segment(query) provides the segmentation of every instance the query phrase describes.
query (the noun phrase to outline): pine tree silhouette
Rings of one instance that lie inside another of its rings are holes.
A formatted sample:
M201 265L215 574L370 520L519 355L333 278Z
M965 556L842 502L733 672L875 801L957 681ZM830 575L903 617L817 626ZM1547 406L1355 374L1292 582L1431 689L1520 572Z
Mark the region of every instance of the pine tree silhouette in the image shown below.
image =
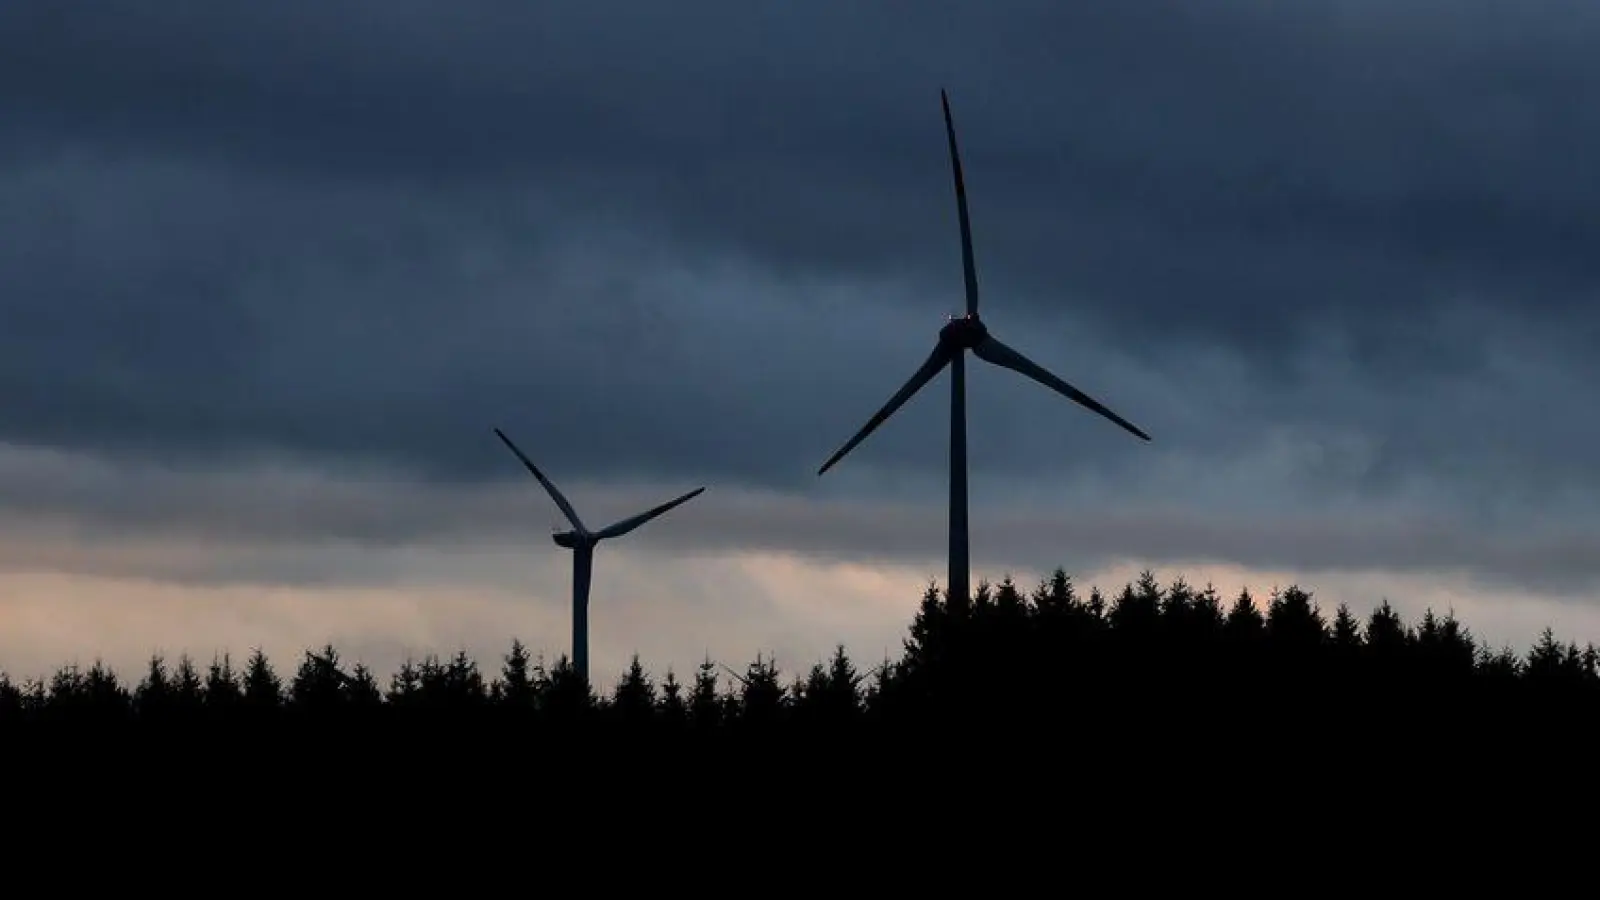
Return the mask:
M1360 738L1371 747L1432 747L1435 754L1495 750L1503 756L1532 742L1578 749L1600 727L1600 650L1560 639L1548 628L1526 652L1487 646L1450 612L1424 611L1414 628L1384 599L1364 622L1343 602L1326 619L1311 592L1296 585L1273 591L1264 611L1246 588L1225 606L1212 584L1197 590L1180 575L1164 586L1149 571L1119 588L1110 604L1096 585L1085 599L1065 571L1057 569L1025 595L1009 575L992 584L980 579L970 602L953 607L936 583L926 587L897 657L862 672L841 643L826 658L787 677L765 653L724 681L708 656L686 684L669 669L658 685L636 654L606 697L597 697L564 656L549 670L515 639L490 685L465 651L404 662L386 683L362 663L347 665L332 645L304 654L287 686L258 647L238 672L226 653L217 654L203 676L186 653L172 665L153 653L131 691L105 663L63 666L45 679L0 675L0 734L58 726L75 735L86 724L137 724L178 733L179 725L253 722L268 728L254 739L273 746L273 730L312 721L322 733L301 739L327 742L334 727L345 751L362 735L405 737L394 745L431 762L455 748L512 746L507 728L530 730L521 746L549 749L598 725L611 738L633 740L655 735L779 738L786 734L859 742L866 728L909 735L919 750L963 740L1014 748L1035 762L1093 747L1102 759L1133 759L1158 746L1166 753L1296 754ZM1093 780L1087 769L1051 762L1046 768Z
M661 722L676 732L686 726L689 720L689 707L683 695L684 685L678 680L674 671L669 667L662 681L658 706L658 716Z
M689 702L689 716L692 723L697 729L703 731L716 728L723 723L724 708L721 701L715 664L707 656L698 667Z
M535 712L538 699L538 687L535 683L531 654L519 640L514 639L510 651L503 659L502 671L494 686L493 693L495 702L519 716L524 721Z
M244 696L238 675L234 672L230 657L226 652L214 657L207 673L204 689L204 701L207 712L213 720L231 722L237 719L243 703Z
M254 648L247 662L243 678L243 702L245 710L255 719L274 717L283 706L283 686L281 680L260 648Z
M657 701L656 688L646 673L637 654L633 654L629 669L618 682L613 694L611 709L615 719L622 725L636 728L650 723L654 719Z

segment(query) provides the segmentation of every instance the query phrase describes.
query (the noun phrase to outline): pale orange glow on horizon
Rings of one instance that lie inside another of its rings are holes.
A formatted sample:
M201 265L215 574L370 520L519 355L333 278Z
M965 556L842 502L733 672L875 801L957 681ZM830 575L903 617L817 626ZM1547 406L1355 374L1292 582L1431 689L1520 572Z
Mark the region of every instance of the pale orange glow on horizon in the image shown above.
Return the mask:
M16 679L46 674L62 664L102 659L135 680L153 651L173 660L186 651L201 665L225 649L239 662L253 647L261 646L284 674L292 673L301 652L331 641L350 662L364 661L386 679L405 658L465 650L491 675L514 635L549 660L566 651L569 626L565 558L512 553L473 556L482 576L452 584L421 583L390 586L318 586L184 585L143 578L38 572L0 571L0 668ZM754 552L679 562L617 548L597 574L592 616L596 681L604 688L635 651L657 676L670 666L684 676L707 655L736 667L760 654L775 655L791 674L823 659L841 642L863 667L897 654L935 564L875 566L818 562L802 556ZM1211 580L1228 603L1245 586L1264 605L1273 587L1301 583L1329 615L1341 600L1364 618L1386 595L1411 623L1430 605L1441 613L1449 609L1491 644L1525 648L1547 624L1566 640L1600 639L1600 610L1526 595L1485 592L1448 579L1368 573L1295 578L1292 573L1224 565L1189 565L1158 568L1163 583L1181 574L1197 588ZM1143 568L1129 564L1073 577L1083 595L1095 584L1110 596ZM1015 573L1020 586L1029 590L1045 572Z

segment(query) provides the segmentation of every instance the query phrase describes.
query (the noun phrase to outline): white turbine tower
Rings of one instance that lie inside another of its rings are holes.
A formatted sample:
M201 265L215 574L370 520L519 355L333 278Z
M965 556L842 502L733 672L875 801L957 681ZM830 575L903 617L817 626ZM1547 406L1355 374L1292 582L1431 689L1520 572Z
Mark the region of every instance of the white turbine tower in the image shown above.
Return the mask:
M1016 371L1105 417L1147 442L1151 437L1092 398L993 337L978 316L978 290L964 182L947 94L940 90L957 201L966 296L966 315L952 319L941 329L936 346L921 367L899 391L817 471L822 475L869 435L946 367L951 371L951 401L949 467L948 593L951 600L969 600L969 560L965 376L964 360L966 351L993 365Z
M594 551L600 541L623 536L702 493L706 488L700 487L666 503L593 532L587 529L570 503L556 487L500 429L494 428L495 433L520 460L545 489L572 526L571 530L556 533L551 536L555 544L573 552L572 621L572 642L573 664L578 675L588 683L588 601Z

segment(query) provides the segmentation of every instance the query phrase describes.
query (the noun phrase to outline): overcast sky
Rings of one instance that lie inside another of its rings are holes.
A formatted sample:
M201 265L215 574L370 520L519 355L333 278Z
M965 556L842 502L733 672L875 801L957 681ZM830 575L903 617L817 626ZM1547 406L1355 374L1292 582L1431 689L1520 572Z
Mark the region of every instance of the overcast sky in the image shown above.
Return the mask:
M962 298L960 251L937 92L949 89L966 167L985 320L996 335L1152 433L1149 445L1008 371L968 364L974 578L1014 573L1030 584L1055 564L1110 590L1144 566L1236 591L1299 581L1326 605L1454 608L1480 636L1524 646L1547 624L1571 640L1600 640L1600 415L1591 396L1600 368L1600 103L1600 7L1576 0L1447 0L846 2L799 4L364 0L0 4L0 668L21 676L97 656L130 667L151 652L292 651L330 640L386 670L406 655L469 648L491 669L513 634L550 656L568 650L570 558L548 540L561 515L491 431L501 426L563 487L590 524L622 517L703 484L705 495L598 553L592 611L595 677L604 683L637 650L652 671L773 652L791 672L841 642L871 661L895 651L928 579L944 577L947 380L942 377L824 478L815 469L913 372Z

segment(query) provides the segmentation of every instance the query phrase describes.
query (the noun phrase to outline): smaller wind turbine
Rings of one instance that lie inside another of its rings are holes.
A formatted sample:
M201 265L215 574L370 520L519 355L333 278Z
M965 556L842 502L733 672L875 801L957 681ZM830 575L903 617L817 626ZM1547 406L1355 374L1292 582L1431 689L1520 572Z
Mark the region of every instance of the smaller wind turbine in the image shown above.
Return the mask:
M705 490L703 486L661 505L593 532L587 529L570 503L556 487L514 443L500 429L494 428L496 435L519 459L544 488L572 526L572 530L555 532L551 537L555 544L573 552L573 609L572 630L573 664L577 674L588 684L588 601L594 550L599 541L623 536L700 494Z

